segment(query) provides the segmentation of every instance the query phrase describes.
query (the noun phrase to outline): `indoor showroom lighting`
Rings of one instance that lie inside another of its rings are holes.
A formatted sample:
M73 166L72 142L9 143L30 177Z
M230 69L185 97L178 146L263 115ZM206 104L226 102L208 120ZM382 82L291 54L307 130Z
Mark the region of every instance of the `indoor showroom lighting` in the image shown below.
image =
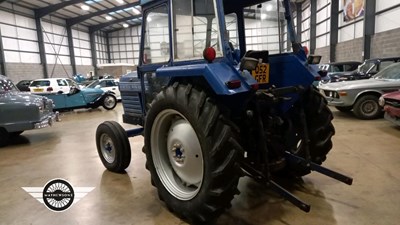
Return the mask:
M105 20L112 20L112 18L113 17L109 16L104 17L107 19Z
M91 8L90 7L86 5L82 5L81 8L82 10L87 11Z
M134 7L133 6L132 10L134 14L137 14L135 15L141 14L141 11L138 9Z
M124 28L128 28L130 26L128 24L124 23L123 26Z
M272 11L273 10L273 6L271 4L267 4L266 9L266 11Z

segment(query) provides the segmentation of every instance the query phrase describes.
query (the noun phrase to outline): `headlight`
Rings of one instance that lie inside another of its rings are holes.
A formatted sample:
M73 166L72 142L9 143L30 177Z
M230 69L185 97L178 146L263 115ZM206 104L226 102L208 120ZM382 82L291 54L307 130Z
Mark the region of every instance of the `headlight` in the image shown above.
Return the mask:
M385 101L382 95L381 97L380 97L378 102L381 107L383 107L385 105Z

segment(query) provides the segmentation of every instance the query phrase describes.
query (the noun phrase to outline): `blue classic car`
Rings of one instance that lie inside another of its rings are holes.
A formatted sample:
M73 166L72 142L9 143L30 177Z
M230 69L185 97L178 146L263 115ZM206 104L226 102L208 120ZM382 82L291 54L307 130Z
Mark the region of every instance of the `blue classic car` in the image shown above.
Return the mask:
M43 94L42 95L48 98L52 99L55 105L54 110L69 110L81 108L96 108L100 106L108 110L114 109L117 103L117 99L113 94L109 92L105 92L101 89L89 88L80 89L78 85L74 84L70 89L69 93Z
M15 87L11 80L4 76L0 75L0 147L6 146L8 143L11 137L20 135L25 130L44 128L52 125L53 121L57 120L57 115L53 111L53 101L45 97L31 94L32 93L21 92Z

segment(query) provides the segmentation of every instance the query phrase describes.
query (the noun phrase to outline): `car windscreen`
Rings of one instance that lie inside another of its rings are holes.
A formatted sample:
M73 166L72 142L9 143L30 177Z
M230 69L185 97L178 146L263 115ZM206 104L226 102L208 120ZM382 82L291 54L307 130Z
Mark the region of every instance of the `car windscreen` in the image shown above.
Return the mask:
M38 81L33 81L30 86L34 87L37 86L50 86L50 81L48 80L36 80Z
M16 91L18 90L14 85L11 80L0 79L0 93L2 93L10 91Z
M99 83L98 79L97 81L95 81L86 86L88 88L95 88Z
M374 76L375 79L400 79L400 63L396 63L392 65L387 67Z

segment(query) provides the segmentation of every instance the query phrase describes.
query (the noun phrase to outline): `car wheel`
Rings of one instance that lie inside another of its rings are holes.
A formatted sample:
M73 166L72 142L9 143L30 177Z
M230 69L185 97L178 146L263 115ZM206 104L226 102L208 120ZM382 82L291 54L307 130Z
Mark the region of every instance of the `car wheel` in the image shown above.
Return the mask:
M3 147L7 145L9 140L10 135L9 134L6 129L5 129L1 127L0 128L0 147Z
M371 120L371 119L375 119L381 116L383 111L378 102L379 98L379 97L372 95L367 95L360 97L356 102L354 106L353 111L356 117L360 119Z
M349 112L354 108L351 106L336 106L335 108L341 112Z
M117 103L116 97L113 95L110 94L106 95L103 101L103 104L102 105L105 109L110 110L114 109L116 107Z
M96 134L96 144L98 153L101 160L104 166L109 170L113 172L122 172L129 166L131 159L131 150L129 141L126 132L121 125L114 121L106 121L101 124L97 127Z
M239 178L239 169L237 165L239 154L239 145L235 138L235 133L211 97L204 92L190 86L176 83L172 86L168 87L158 94L153 101L146 117L144 137L145 141L144 151L147 159L146 168L150 171L152 184L157 188L159 198L166 203L168 209L191 224L209 224L229 207L234 195L238 193L237 186Z

